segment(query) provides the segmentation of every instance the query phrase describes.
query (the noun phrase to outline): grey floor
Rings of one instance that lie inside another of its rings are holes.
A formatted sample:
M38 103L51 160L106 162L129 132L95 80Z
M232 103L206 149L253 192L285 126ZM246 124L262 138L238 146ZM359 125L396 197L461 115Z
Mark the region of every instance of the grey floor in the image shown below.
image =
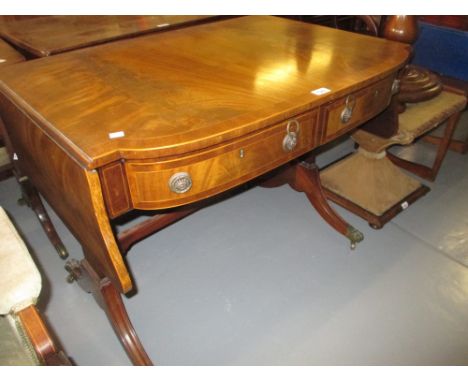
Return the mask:
M364 221L337 207L342 216L365 234L365 240L352 252L346 240L328 227L311 207L303 194L296 193L286 186L274 189L254 188L203 210L175 224L135 246L126 258L139 292L124 302L151 359L162 365L468 365L468 267L462 264L468 264L468 157L450 152L431 191L379 231L372 230ZM26 239L44 276L44 289L40 306L68 354L80 365L129 365L128 360L104 315L93 299L76 285L65 283L64 262L57 256L31 210L15 204L20 192L14 179L0 182L0 203L10 214ZM82 258L80 246L52 212L58 230L73 258ZM321 164L326 163L353 149L349 141L319 157ZM427 159L433 147L423 144L404 153Z

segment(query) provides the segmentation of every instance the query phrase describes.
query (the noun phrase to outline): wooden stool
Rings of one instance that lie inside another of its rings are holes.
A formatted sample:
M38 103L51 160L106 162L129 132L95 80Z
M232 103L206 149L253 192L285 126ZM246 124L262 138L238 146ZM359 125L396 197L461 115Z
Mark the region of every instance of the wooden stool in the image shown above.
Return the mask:
M407 111L398 115L398 133L390 138L383 138L363 130L356 131L351 137L360 145L358 151L321 171L321 180L327 197L333 201L368 221L373 228L380 228L400 212L428 192L429 188L402 172L395 164L413 172L427 179L434 179L439 170L460 114L466 104L466 97L450 91L443 91L440 95L428 101L415 104L407 104ZM434 129L444 121L448 121L444 137L439 147L436 159L433 166L429 167L406 161L386 152L387 148L396 144L405 145L412 143L414 139Z
M461 154L466 154L468 151L468 110L466 107L461 115L452 139L450 142L449 149ZM463 92L467 97L468 93L468 82L454 78L445 76L441 76L441 80L445 85ZM443 123L440 127L424 137L424 141L433 144L439 144L443 138L443 133L446 123Z
M432 166L429 167L402 159L390 153L388 155L392 162L405 169L427 180L434 181L451 142L454 132L460 118L461 113L466 106L466 96L462 93L454 91L444 91L438 96L426 102L422 102L415 104L407 104L407 111L399 115L399 133L405 134L411 141L433 130L442 123L446 121L446 126L443 138L438 143L438 147L437 154Z
M55 345L48 330L35 305L41 290L41 277L26 247L3 209L0 206L0 346L0 365L70 365L70 361Z

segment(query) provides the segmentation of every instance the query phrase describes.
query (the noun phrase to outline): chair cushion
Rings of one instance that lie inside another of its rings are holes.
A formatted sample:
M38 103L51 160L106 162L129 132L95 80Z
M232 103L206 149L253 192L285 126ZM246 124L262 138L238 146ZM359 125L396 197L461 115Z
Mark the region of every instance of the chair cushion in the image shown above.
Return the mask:
M0 310L0 314L4 315L21 310L30 305L35 304L40 293L41 289L41 277L34 263L26 246L20 237L4 210L0 206Z
M0 366L32 366L40 364L38 359L28 339L21 326L12 315L0 316Z

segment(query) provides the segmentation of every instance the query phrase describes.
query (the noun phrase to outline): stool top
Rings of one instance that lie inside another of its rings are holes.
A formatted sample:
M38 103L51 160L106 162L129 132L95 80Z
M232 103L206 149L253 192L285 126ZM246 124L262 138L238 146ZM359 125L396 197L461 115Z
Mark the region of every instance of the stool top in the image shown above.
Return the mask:
M41 277L39 272L30 255L29 251L5 212L0 206L0 311L0 315L5 315L13 312L17 312L36 302L41 290Z
M412 104L407 104L406 110L399 115L399 131L412 136L415 138L434 128L454 114L464 109L467 101L465 96L448 91L443 91L440 95L428 101Z

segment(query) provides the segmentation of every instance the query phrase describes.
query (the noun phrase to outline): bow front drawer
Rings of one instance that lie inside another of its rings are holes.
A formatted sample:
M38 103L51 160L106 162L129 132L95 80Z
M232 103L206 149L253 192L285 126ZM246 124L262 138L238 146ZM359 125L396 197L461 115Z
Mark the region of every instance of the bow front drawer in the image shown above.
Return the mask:
M363 123L380 113L389 105L392 94L392 87L395 76L390 76L361 90L357 91L321 107L322 121L325 121L324 132L322 139L322 143L329 141Z
M171 160L151 161L127 161L124 166L132 205L139 209L153 209L174 207L196 201L232 188L273 169L313 149L318 143L316 127L318 118L318 111L314 110L228 143Z

